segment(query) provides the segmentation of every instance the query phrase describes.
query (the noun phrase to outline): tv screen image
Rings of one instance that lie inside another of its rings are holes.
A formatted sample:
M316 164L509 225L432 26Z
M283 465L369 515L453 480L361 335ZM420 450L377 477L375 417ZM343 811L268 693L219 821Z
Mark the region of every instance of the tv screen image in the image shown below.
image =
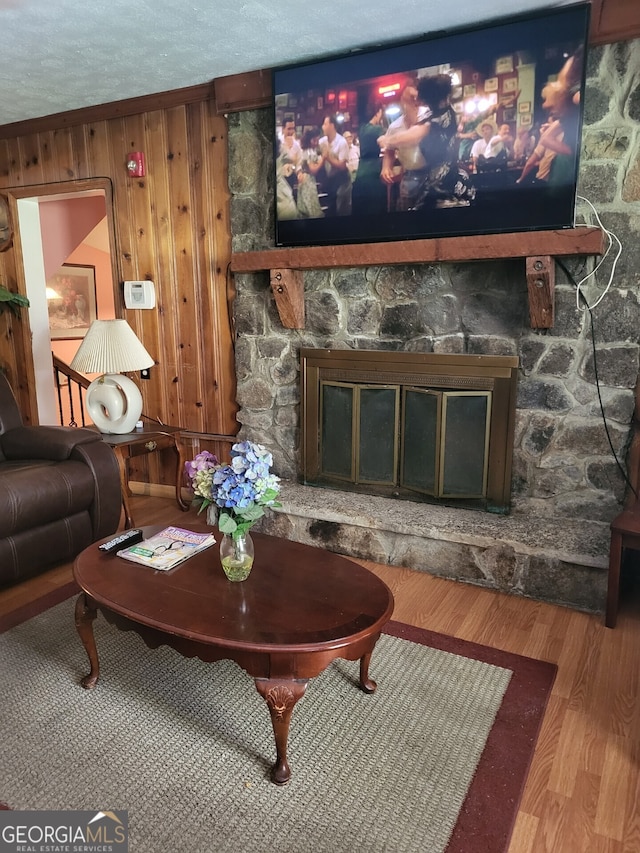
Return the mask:
M323 245L568 228L573 227L580 145L589 5L584 3L477 26L274 69L273 82L276 137L274 141L276 245L282 246Z

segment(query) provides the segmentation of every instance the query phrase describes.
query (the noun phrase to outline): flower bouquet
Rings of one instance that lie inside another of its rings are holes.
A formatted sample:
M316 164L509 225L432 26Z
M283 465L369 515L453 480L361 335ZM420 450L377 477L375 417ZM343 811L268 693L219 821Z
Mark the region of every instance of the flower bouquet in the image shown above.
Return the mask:
M247 441L232 445L230 464L221 464L215 455L207 451L202 451L184 465L200 513L206 509L208 523L217 525L220 532L224 534L221 544L221 561L227 577L232 580L244 580L250 572L253 561L253 544L247 531L265 514L265 508L281 506L276 499L279 493L280 479L270 472L273 457L263 446Z
M280 507L276 500L280 487L280 479L269 471L273 461L271 453L263 446L246 441L232 445L230 464L221 464L215 455L203 450L184 465L195 499L199 504L199 513L208 508L208 521L217 525L220 531L236 539L247 532L259 518L265 514L265 507Z

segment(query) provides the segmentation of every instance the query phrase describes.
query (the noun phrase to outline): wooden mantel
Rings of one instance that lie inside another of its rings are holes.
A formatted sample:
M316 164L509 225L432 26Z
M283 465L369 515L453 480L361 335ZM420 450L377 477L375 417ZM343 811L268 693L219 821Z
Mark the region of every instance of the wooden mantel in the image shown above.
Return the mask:
M270 270L270 283L284 328L304 328L304 299L302 270L309 269L490 260L513 258L526 258L531 328L552 328L554 320L555 257L577 255L602 255L605 238L600 228L586 226L573 229L456 237L363 244L285 248L232 254L231 269L234 274Z

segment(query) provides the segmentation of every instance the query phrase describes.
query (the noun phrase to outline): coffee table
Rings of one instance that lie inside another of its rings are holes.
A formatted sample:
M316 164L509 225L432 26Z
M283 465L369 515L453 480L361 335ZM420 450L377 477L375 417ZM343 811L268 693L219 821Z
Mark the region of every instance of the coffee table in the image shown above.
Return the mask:
M196 656L207 662L229 659L239 664L255 681L256 688L266 702L272 721L277 757L271 776L276 785L286 784L292 775L287 758L288 733L294 705L304 695L309 679L319 674L335 659L359 660L359 684L366 693L372 693L377 685L369 676L370 659L379 635L393 613L394 601L391 591L376 575L349 559L319 548L253 532L256 556L252 572L246 582L228 582L220 565L217 545L194 556L168 572L160 572L99 551L96 543L82 552L74 563L74 576L82 590L75 607L76 626L88 655L91 671L80 682L86 690L95 687L99 677L99 662L92 624L99 609L108 621L123 629L136 631L151 649L166 644L186 657ZM163 528L158 526L143 528L146 538ZM202 529L198 523L189 528Z

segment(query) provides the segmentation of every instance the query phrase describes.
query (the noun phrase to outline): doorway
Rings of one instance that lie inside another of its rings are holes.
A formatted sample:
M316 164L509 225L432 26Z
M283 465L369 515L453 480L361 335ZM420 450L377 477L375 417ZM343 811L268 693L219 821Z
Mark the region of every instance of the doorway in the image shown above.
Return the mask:
M11 190L17 205L17 226L27 295L30 301L29 313L38 423L43 424L60 424L58 400L53 378L53 354L68 364L73 359L92 318L109 319L115 317L120 308L120 297L117 285L113 235L113 221L110 181L102 179L23 188ZM70 292L78 305L82 301L82 322L71 323L66 330L59 317L64 313L63 300L69 299ZM86 277L87 292L74 294L73 286L81 274Z

